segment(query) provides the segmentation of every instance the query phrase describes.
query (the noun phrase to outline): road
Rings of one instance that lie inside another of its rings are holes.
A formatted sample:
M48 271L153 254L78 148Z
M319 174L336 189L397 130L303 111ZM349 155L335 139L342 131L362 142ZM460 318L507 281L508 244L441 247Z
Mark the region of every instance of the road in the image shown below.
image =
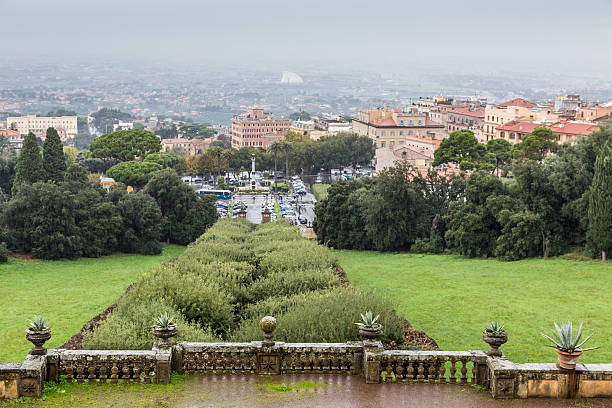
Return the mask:
M242 200L247 206L247 219L256 224L260 224L262 220L261 214L262 206L266 201L266 196L262 194L256 195L247 195L242 195L236 196L236 201ZM309 223L312 223L315 217L314 210L314 197L311 192L303 195L298 203L300 214L306 217ZM283 202L272 195L268 195L268 200L274 200L280 203Z

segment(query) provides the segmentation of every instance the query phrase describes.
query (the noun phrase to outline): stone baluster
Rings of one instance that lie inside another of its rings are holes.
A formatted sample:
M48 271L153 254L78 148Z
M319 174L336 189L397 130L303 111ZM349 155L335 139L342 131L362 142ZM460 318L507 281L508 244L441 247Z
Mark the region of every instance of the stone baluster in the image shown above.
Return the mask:
M132 375L132 379L134 383L140 383L141 381L141 362L137 362L133 364L135 365L134 366Z
M313 371L313 366L312 368L313 362L311 358L311 354L309 352L304 360L305 368L308 372Z
M398 361L396 368L395 375L396 373L396 381L398 381L398 382L405 379L405 369L404 365L406 364L406 361Z
M450 373L449 382L454 384L455 383L457 382L456 371L457 371L456 364L456 360L453 358L451 358L450 361L451 365L450 366Z
M428 364L427 375L427 379L430 383L431 382L435 381L436 377L435 362L434 360L430 360Z
M442 383L446 382L446 367L445 362L444 360L440 360L439 371L439 382Z
M322 356L322 371L327 372L329 372L330 368L330 363L329 354L327 353L323 353Z
M126 361L121 363L122 366L120 371L121 373L121 377L120 377L122 385L123 384L128 384L130 381L130 371L129 366Z
M393 381L394 371L392 364L392 360L388 359L385 365L382 361L381 364L383 368L383 369L386 373L386 381L389 382Z
M414 368L413 363L411 360L407 360L407 369L406 378L409 382L410 381L414 379Z
M416 376L417 381L422 382L423 382L425 378L424 373L424 366L422 361L419 361L417 371L417 378Z
M146 361L145 360L143 367L143 381L145 384L149 384L151 383L151 379L150 375L151 369L150 363L149 363Z
M78 361L77 364L77 383L83 383L84 381L84 373L85 369L84 365L82 361Z
M337 353L333 353L335 354L332 354L331 363L331 369L333 372L337 372L341 371L341 369L339 357L342 358Z
M478 364L475 360L472 367L472 372L471 383L472 385L477 384L479 384L478 371Z
M113 365L111 369L111 378L110 382L115 385L118 381L118 374L119 370L116 361L113 361Z
M467 382L467 359L462 359L461 361L462 365L460 373L461 373L460 379L460 383L462 383L462 384Z
M100 364L99 369L99 383L102 384L106 383L108 370L106 361L102 361Z
M87 379L88 379L88 383L95 383L96 381L96 369L95 362L91 361L87 366L87 370L88 374Z

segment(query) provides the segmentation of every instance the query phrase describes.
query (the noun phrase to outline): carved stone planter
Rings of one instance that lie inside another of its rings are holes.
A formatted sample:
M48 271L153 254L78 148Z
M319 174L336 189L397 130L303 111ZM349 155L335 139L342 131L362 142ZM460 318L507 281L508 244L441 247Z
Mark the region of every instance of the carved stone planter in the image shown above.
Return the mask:
M158 347L170 347L174 343L169 339L177 334L177 329L176 324L172 323L168 328L162 328L158 326L154 326L153 333L156 337L160 339L158 343Z
M501 357L503 354L499 347L505 343L506 343L508 339L506 334L499 336L494 336L483 333L483 340L492 348L484 353L488 355L494 357Z
M363 325L359 325L359 334L364 340L365 344L376 344L378 340L383 334L383 327L381 324L377 324L372 327L367 327Z
M43 344L51 338L51 329L47 329L42 331L35 331L27 328L26 333L26 339L34 344L34 348L30 350L29 355L46 355L47 349L43 347L42 348Z
M575 370L576 364L578 364L580 355L584 352L582 350L571 353L559 350L558 348L554 348L558 355L558 359L559 363L558 364L560 368L568 370Z

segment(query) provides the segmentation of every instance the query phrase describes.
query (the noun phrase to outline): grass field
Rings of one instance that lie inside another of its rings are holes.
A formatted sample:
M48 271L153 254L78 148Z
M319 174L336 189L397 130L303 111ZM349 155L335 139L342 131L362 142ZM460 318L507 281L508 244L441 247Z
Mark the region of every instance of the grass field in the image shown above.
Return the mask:
M502 348L510 360L517 362L554 362L557 356L540 333L550 331L553 320L560 321L571 319L575 322L584 322L585 334L596 333L586 345L602 347L597 350L586 352L581 358L581 362L612 362L612 262L604 263L597 261L572 261L559 258L549 259L531 259L515 262L501 262L496 260L472 259L452 255L390 254L362 251L335 251L353 287L375 290L397 303L399 314L407 318L415 329L422 330L435 339L442 349L451 350L482 349L488 346L481 339L482 330L494 318L506 324L509 340Z
M10 258L8 264L0 264L0 337L1 341L0 354L0 362L20 362L32 346L25 338L26 321L33 316L42 314L49 319L49 325L52 329L52 338L46 343L47 347L54 348L63 344L87 322L116 301L129 285L136 280L141 272L148 270L157 265L164 259L179 256L185 247L166 244L161 255L153 256L118 254L100 258L83 258L73 261L41 261L14 259Z
M312 186L313 194L318 202L319 201L320 201L327 197L327 191L330 186L330 184L315 184Z

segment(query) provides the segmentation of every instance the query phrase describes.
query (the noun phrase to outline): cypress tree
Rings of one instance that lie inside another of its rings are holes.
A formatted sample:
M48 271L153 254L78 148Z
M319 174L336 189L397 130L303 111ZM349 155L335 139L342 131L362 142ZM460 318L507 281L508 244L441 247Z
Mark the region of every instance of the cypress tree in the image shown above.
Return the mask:
M46 136L43 146L43 167L45 172L46 180L56 182L63 181L66 170L66 161L63 150L63 146L57 131L55 128L51 127L47 129Z
M590 189L589 206L588 214L589 218L589 227L592 239L602 252L602 261L606 261L606 251L612 249L612 148L607 144L602 150L595 162L594 175Z
M21 184L26 183L30 184L44 180L44 172L41 154L36 137L33 133L29 133L24 139L23 145L19 155L18 161L16 167L16 172L12 190L14 195L16 190Z

